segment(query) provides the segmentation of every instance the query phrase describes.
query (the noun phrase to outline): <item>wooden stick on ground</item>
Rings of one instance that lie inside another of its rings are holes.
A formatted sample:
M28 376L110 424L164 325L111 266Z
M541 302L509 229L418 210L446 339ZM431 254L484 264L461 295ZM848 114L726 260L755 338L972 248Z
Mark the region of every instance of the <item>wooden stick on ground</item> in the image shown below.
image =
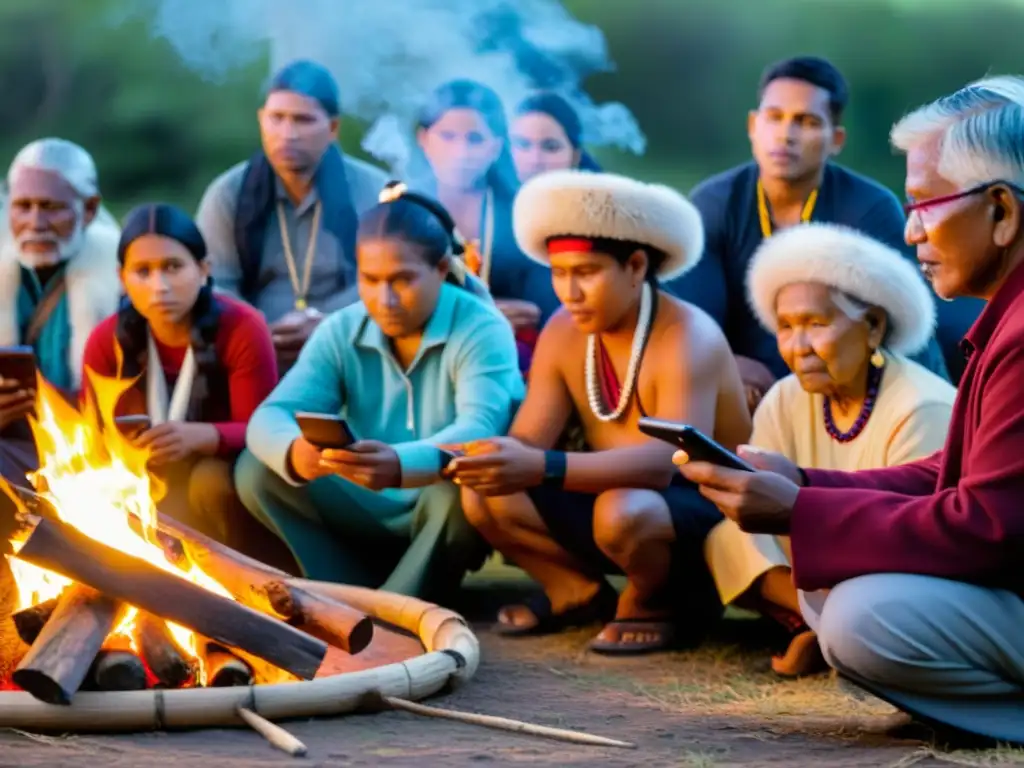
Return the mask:
M635 743L616 740L575 731L531 724L506 718L454 711L424 705L398 698L380 695L380 699L389 707L414 714L451 720L506 731L544 737L579 744L636 749Z
M12 679L20 687L41 701L51 704L70 705L72 696L81 686L105 640L127 607L113 598L83 584L74 584L64 590L52 615L13 674Z
M218 595L145 561L104 545L68 525L39 518L17 553L19 559L58 573L72 580L92 587L103 594L163 617L231 648L240 648L304 679L313 679L329 648L326 643L303 632L278 619ZM55 623L51 618L43 633Z
M286 730L245 707L238 707L237 712L247 724L261 735L273 746L294 757L304 756L307 752L306 746Z

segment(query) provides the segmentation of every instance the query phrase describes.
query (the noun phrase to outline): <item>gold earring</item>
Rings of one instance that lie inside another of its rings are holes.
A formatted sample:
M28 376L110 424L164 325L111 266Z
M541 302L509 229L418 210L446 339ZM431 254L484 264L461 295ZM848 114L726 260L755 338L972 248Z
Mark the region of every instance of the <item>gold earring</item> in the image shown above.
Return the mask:
M885 364L885 359L883 355L879 349L876 349L871 356L870 361L871 365L877 369L883 368Z

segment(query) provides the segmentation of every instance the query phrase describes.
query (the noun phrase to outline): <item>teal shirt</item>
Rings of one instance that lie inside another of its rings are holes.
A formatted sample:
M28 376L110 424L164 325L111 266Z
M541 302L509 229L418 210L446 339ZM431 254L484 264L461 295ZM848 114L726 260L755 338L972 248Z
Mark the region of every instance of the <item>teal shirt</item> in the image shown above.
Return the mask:
M287 468L287 453L292 442L301 435L293 415L298 410L343 416L357 439L371 439L391 444L400 458L403 488L418 488L437 481L441 459L436 445L504 435L509 426L514 408L522 399L525 391L512 329L495 308L460 288L446 283L441 289L435 310L425 327L420 348L408 369L403 371L393 355L387 339L359 301L327 317L307 341L296 363L251 418L247 432L248 450L288 482L295 484ZM406 491L383 491L403 500L413 497Z
M64 391L71 392L73 379L68 352L71 345L71 327L66 290L53 310L34 345L39 370L47 381ZM23 267L21 271L22 279L17 301L17 313L20 339L24 340L33 314L41 299L59 277L63 269L62 265L52 273L45 286L40 285L35 272Z

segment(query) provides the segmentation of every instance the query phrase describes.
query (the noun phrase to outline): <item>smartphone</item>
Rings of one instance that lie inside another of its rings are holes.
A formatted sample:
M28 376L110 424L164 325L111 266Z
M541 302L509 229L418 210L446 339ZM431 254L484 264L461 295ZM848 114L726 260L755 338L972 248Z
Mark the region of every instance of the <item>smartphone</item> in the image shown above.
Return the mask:
M338 416L306 412L297 412L295 417L304 438L310 443L320 449L345 449L355 442L355 438L345 420Z
M152 424L150 417L145 414L134 414L115 417L114 424L124 437L133 438L137 437L151 428Z
M35 354L33 348L29 346L9 346L0 348L0 375L4 380L17 381L24 389L36 389L36 373L37 367Z
M461 456L466 455L461 451L455 451L439 448L439 451L441 455L441 469L440 476L448 479L452 474L447 470L452 461Z
M638 422L638 427L642 433L671 444L685 451L689 457L690 461L705 462L732 469L751 472L756 471L754 467L695 428L689 425L672 422L646 417L641 417Z

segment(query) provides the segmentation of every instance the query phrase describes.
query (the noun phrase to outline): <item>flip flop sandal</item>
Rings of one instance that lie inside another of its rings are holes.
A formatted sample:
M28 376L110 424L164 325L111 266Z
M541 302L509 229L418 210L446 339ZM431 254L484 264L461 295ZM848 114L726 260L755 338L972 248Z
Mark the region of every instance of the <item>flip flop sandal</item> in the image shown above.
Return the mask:
M505 636L536 636L556 633L571 628L586 626L613 616L618 602L618 594L608 582L603 582L594 596L584 603L578 604L557 613L553 612L551 603L546 594L540 593L529 598L524 603L513 606L507 606L499 611L499 617L494 628L496 633ZM536 619L532 624L518 625L501 619L502 612L513 607L525 608Z
M676 632L674 621L664 618L652 618L650 619L616 619L607 624L599 635L588 644L588 650L602 655L637 655L669 650L675 646ZM615 635L614 639L603 637L610 633Z
M771 658L771 669L779 676L785 678L797 678L821 673L827 671L829 667L823 656L818 642L816 633L810 630L806 630L794 635L784 655L776 655Z

